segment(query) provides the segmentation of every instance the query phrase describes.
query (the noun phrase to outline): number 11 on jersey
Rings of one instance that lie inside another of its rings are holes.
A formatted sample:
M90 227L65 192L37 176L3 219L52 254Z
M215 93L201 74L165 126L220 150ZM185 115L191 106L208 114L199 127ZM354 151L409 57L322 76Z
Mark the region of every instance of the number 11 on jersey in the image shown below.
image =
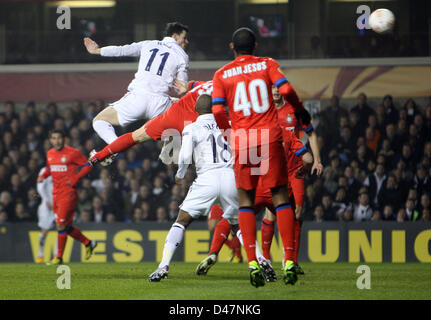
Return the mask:
M169 55L169 52L164 52L166 53L161 53L160 56L163 56L157 72L157 75L161 76L163 72L163 70ZM152 63L153 63L157 53L160 50L156 48L155 48L148 51L152 52L152 53L147 64L145 68L146 71L150 71Z

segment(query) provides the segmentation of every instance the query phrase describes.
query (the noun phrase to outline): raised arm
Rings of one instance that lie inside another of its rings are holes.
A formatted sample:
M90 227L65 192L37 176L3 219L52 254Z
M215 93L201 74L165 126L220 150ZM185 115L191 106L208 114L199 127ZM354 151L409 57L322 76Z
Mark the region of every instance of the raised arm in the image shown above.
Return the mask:
M84 44L88 52L91 54L99 55L109 57L120 57L127 56L136 57L140 56L142 46L143 42L139 42L126 45L122 46L108 46L100 48L98 44L87 36L84 40Z

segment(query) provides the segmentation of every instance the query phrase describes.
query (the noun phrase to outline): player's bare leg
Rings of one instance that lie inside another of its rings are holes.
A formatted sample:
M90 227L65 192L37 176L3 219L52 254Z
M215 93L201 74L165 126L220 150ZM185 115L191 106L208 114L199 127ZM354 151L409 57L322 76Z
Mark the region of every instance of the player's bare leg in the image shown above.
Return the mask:
M294 224L295 218L294 213L290 204L287 189L285 185L271 188L271 190L273 203L276 209L277 221L284 248L284 278L285 284L295 284L297 280L297 276L294 261Z
M213 233L216 227L220 220L218 219L211 219L213 220L208 220L208 229L211 235Z
M256 252L256 220L254 206L255 190L246 190L238 187L238 193L239 209L238 214L239 228L241 229L243 240L245 250L247 254L249 270L250 280L251 284L257 288L257 287L265 285L265 279L262 271L257 261Z
M149 282L159 282L160 280L168 277L169 267L171 261L176 249L181 243L183 239L185 230L186 228L193 220L192 216L188 213L180 209L176 222L172 226L166 238L165 244L164 246L162 260L156 270L149 277Z
M117 111L112 107L108 107L104 109L98 114L97 114L93 120L93 127L96 132L102 140L109 144L116 140L118 137L115 132L114 126L120 126L118 119Z

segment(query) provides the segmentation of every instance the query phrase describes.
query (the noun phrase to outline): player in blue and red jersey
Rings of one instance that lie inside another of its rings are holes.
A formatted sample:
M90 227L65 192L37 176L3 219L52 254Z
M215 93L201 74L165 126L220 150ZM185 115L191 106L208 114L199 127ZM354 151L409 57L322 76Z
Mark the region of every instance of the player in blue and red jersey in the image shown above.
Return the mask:
M301 138L301 134L305 132L307 134L314 160L311 173L316 173L319 177L323 171L323 167L320 160L320 153L317 144L317 137L313 130L310 116L306 110L300 113L295 112L295 108L287 101L283 97L276 86L273 86L272 93L278 114L279 124L283 131L283 139L285 142L284 148L287 161L289 188L289 193L292 197L295 205L294 240L294 262L296 266L298 274L303 274L303 270L298 264L298 255L300 243L300 235L302 223L302 210L304 203L304 181L303 177L299 177L295 174L302 165L301 158L297 156L287 148L286 142L289 138L288 133L292 132L297 138ZM263 256L268 260L270 259L270 249L274 232L274 225L275 215L268 207L261 225L262 247ZM256 197L261 197L266 198L270 196L269 190L256 191Z
M52 176L53 186L53 209L55 216L58 233L57 244L57 255L53 259L51 264L59 264L63 263L63 253L68 235L85 245L86 249L86 259L90 258L97 244L97 241L92 241L85 237L78 228L72 225L77 199L77 195L76 186L80 179L91 171L93 167L86 165L87 159L77 149L64 145L64 141L65 137L63 132L59 130L54 130L50 133L49 140L53 147L47 153L46 170L38 177L37 182L40 183L49 176Z
M282 239L285 256L284 278L285 284L296 284L297 276L293 258L294 213L290 204L287 189L287 176L286 161L283 148L282 131L278 123L277 111L273 103L271 88L274 83L279 89L280 93L288 99L299 113L303 110L303 106L293 88L281 71L277 62L271 58L254 56L253 53L257 45L254 33L249 28L240 28L234 32L230 46L236 56L235 60L219 69L213 77L213 112L218 124L221 129L229 129L227 135L232 148L235 152L235 161L234 168L240 207L238 217L249 265L249 271L251 284L256 287L265 285L265 280L262 271L257 261L255 250L256 236L256 220L254 206L255 191L259 182L271 190L272 198L277 214L277 221ZM225 104L229 106L229 115L231 122L231 129L225 108Z

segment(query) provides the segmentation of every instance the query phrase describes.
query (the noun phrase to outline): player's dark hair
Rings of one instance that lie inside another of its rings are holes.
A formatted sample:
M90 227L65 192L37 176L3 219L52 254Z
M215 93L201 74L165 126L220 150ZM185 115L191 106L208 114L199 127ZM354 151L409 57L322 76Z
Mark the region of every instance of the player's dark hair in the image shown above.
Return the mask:
M234 48L235 51L239 54L251 54L253 53L256 41L256 37L254 33L251 29L244 27L238 29L233 33L232 37L232 41Z
M187 32L189 32L189 30L188 26L181 24L183 23L175 22L169 22L171 23L167 23L164 33L165 36L173 36L171 35L176 34L180 35L184 30Z
M65 132L63 130L59 129L54 129L49 132L49 137L50 137L54 134L60 134L62 137L63 139L65 136Z
M211 113L212 113L212 99L211 95L203 94L204 95L200 95L197 100L195 106L196 112L200 115Z

